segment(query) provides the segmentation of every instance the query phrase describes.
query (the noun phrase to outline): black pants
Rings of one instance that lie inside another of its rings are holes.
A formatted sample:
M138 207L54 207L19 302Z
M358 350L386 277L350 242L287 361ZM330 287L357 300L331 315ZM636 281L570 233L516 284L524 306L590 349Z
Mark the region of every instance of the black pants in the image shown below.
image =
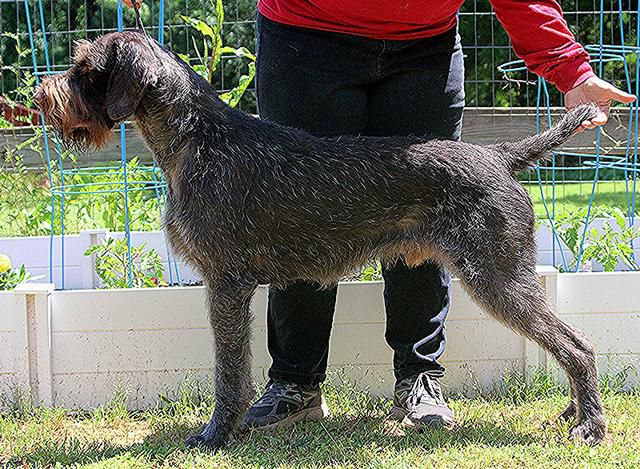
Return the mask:
M355 36L294 27L277 23L259 15L257 24L258 38L256 84L260 117L285 125L300 128L318 136L333 136L349 134L381 136L430 134L444 139L459 139L464 101L463 57L457 31L453 30L436 37L406 41L374 40ZM449 305L449 275L434 264L426 263L416 269L399 263L383 267L384 293L387 321L385 338L394 352L395 377L399 380L424 371L440 377L445 370L436 362L446 347L444 325ZM270 378L305 384L317 383L325 379L337 288L322 290L317 285L300 282L283 289L270 289L268 306L268 348L273 361L269 374ZM354 337L354 349L359 342Z

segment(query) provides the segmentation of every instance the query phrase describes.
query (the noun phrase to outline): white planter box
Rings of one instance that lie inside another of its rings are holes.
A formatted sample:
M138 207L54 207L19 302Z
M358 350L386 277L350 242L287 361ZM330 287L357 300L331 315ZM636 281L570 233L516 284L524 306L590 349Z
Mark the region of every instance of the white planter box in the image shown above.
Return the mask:
M17 350L18 332L16 305L17 306L15 295L13 292L6 292L2 291L0 294L0 393L11 393L16 386L18 379L19 366L17 362L18 348Z
M640 363L640 272L619 272L603 273L558 274L558 298L557 311L561 318L583 331L595 345L598 356L599 369L602 373L615 374L626 369L626 382L631 385L639 383Z
M18 395L30 394L34 401L48 404L52 402L50 390L46 385L49 381L50 369L50 329L49 324L51 311L49 297L54 285L44 284L21 284L14 291L0 292L0 395L10 399Z
M208 326L203 287L135 290L58 291L51 294L53 315L51 325L52 388L55 403L70 406L92 407L105 401L118 389L127 390L133 405L145 406L155 402L159 393L174 391L187 374L195 378L211 378L213 371L212 337ZM393 382L392 369L392 353L384 340L385 318L382 297L383 284L379 282L340 284L330 351L330 368L345 369L345 377L377 392L389 393ZM460 389L478 383L487 385L499 379L504 370L524 367L524 340L482 313L463 292L456 281L451 313L447 326L449 347L443 361L448 369L446 384ZM252 306L255 319L253 325L253 373L255 381L264 382L271 361L266 349L266 288L261 286L256 293Z
M117 389L127 391L131 406L141 407L156 404L159 393L174 392L187 375L197 379L212 379L213 347L202 287L114 290L53 291L51 286L32 286L29 293L14 293L14 300L22 305L14 314L13 324L26 317L19 328L6 326L8 333L30 337L27 350L20 354L18 345L6 351L25 358L17 365L10 363L1 365L4 372L17 374L31 389L34 401L47 405L62 405L70 407L92 407L112 398ZM447 325L448 347L443 362L448 370L445 385L462 390L478 386L486 386L500 379L506 369L523 371L527 365L537 366L540 353L531 354L524 340L481 312L464 292L458 282L454 282L452 305ZM377 393L390 394L393 385L392 354L384 340L385 318L381 282L356 282L340 284L330 351L330 368L344 370L343 377ZM253 376L261 383L271 362L266 347L266 286L257 290L252 306L255 319L253 326ZM555 285L555 272L545 272L542 281Z
M0 383L6 387L16 386L30 389L34 401L46 405L62 405L70 407L92 407L107 401L119 390L127 392L132 408L156 404L159 393L172 393L186 377L212 381L213 351L202 287L125 290L97 290L53 291L53 285L27 285L14 292L0 294ZM541 279L551 303L556 306L559 315L585 332L596 345L601 372L615 373L625 367L630 370L629 383L636 382L640 363L640 301L640 273L558 274L551 269L541 269ZM551 360L536 346L499 324L480 310L463 291L459 282L454 282L451 308L447 324L447 348L442 362L448 370L444 382L448 388L471 392L499 381L507 370L526 371L532 367L547 367ZM392 354L384 340L385 319L380 281L340 284L330 351L330 369L343 369L341 376L375 392L389 395L393 386ZM254 380L264 381L270 362L266 347L266 287L257 290L252 306L255 319L253 324Z

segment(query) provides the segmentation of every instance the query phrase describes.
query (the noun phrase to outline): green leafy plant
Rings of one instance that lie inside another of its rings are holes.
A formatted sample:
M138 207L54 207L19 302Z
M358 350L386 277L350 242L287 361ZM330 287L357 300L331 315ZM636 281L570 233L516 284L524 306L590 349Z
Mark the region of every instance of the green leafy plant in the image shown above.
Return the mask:
M25 266L23 265L18 269L12 269L11 261L8 255L0 254L0 290L11 290L20 284L30 279L30 274L25 270Z
M222 28L224 20L224 12L222 0L211 0L216 16L210 20L210 24L203 20L187 16L182 16L183 20L202 35L202 47L198 47L197 41L193 38L193 44L198 63L192 64L190 58L184 54L178 54L184 61L191 65L196 72L213 84L214 74L222 58L225 54L248 60L248 74L244 74L239 77L237 86L218 96L233 108L237 105L255 76L255 55L245 47L236 48L223 45L222 34Z
M624 263L627 267L633 270L638 270L638 265L633 257L632 241L640 236L640 231L637 227L627 226L627 220L623 212L619 209L615 209L612 214L617 225L617 229L607 220L600 231L594 228L587 233L588 244L584 251L583 255L586 259L601 263L605 272L612 272L620 262Z
M85 256L95 255L95 270L103 284L104 288L130 288L129 270L131 273L131 283L134 288L147 288L167 285L163 278L164 271L160 256L152 249L146 251L146 243L139 246L131 246L131 255L129 260L127 243L125 239L108 238L103 243L92 246L84 252Z
M587 208L561 213L556 216L554 224L555 230L572 255L572 260L565 271L574 272L578 256L583 263L596 262L601 264L605 272L614 271L617 265L621 262L631 269L636 271L640 268L633 257L632 241L640 237L640 229L628 225L624 212L617 207L606 211L602 209L593 209L587 229L582 255L580 256L581 241L585 230L585 223ZM591 223L595 217L615 218L615 226L609 220L605 221L601 229L591 228ZM565 270L563 266L559 266L561 271Z
M358 278L359 281L374 281L382 279L382 274L381 265L379 261L372 261L365 266L361 271Z
M586 208L573 211L560 212L555 218L553 222L553 226L558 236L564 243L572 255L572 260L566 270L570 272L575 270L577 260L579 255L581 240L584 230L584 226L587 212ZM552 226L552 222L546 219L547 225ZM559 269L564 272L564 266L560 265Z
M30 171L15 150L5 154L0 170L0 237L15 236L41 236L49 234L51 225L51 199L50 184L46 173ZM86 169L64 175L64 185L68 193L65 197L65 233L74 233L88 229L106 229L112 231L123 231L125 226L123 193L116 190L123 188L123 168L119 165L106 169ZM127 173L129 184L128 200L130 228L137 231L148 231L159 230L161 226L160 212L163 196L159 187L161 175L152 168L140 165L136 157L127 162ZM55 198L54 233L60 235L62 223L61 216L60 197ZM54 185L60 186L59 171L53 171Z
M21 235L42 236L48 234L50 226L50 197L48 180L46 176L28 170L24 164L20 155L11 149L4 154L3 163L0 167L0 236L17 236Z
M71 189L72 194L66 197L65 211L74 222L70 227L74 231L103 228L112 231L123 231L125 227L124 210L125 202L123 193L110 190L116 189L123 190L123 169L119 165L109 169L83 170L65 177L65 186ZM128 202L130 225L130 229L145 231L158 230L160 226L159 194L151 188L158 187L161 175L152 168L140 165L137 158L132 158L127 164L127 178L129 186L128 195ZM97 197L96 192L101 194Z
M25 70L23 60L31 53L31 49L22 47L21 42L21 36L12 32L1 32L0 37L12 40L15 44L13 52L15 58L3 68L12 75L12 81L16 84L14 89L5 96L6 102L11 108L15 105L17 101L31 108L32 102L33 90L35 86L35 76L31 73ZM11 128L13 124L0 115L0 129L5 128ZM27 116L16 116L15 119L30 124L31 118ZM4 65L1 56L0 58L0 65Z

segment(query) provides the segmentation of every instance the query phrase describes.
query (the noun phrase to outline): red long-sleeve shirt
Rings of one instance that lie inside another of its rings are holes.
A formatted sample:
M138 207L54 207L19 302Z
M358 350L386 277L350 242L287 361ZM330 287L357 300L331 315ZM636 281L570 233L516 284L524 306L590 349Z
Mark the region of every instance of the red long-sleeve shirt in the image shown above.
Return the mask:
M375 39L404 40L423 38L440 34L454 27L457 20L456 15L464 0L258 0L258 7L261 14L274 21L291 25L368 37ZM562 11L556 0L490 0L499 20L507 32L517 55L524 60L529 70L544 77L564 93L595 74L588 62L590 56L575 39L562 16Z

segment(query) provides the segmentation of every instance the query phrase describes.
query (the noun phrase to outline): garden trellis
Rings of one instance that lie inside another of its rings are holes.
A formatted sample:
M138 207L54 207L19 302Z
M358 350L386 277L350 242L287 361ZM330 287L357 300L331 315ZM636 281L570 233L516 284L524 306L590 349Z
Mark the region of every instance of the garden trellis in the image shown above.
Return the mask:
M638 100L629 105L626 142L624 154L603 154L602 144L603 128L597 127L593 152L581 152L557 151L553 153L549 164L537 164L536 171L540 195L554 236L553 265L560 264L565 271L571 270L569 262L556 228L556 190L559 184L565 182L567 173L593 173L591 188L586 206L586 213L579 239L577 257L572 264L575 271L580 269L598 186L603 170L613 174L622 173L625 187L626 213L629 226L634 226L636 217L636 201L638 172L640 168L638 164ZM618 0L618 12L606 11L604 1L601 0L599 16L599 43L586 45L594 70L599 76L603 77L607 64L618 64L624 73L624 88L630 93L639 94L639 66L638 55L640 51L640 5L635 12L635 44L628 44L628 37L632 34L625 35L625 16L630 24L629 12L623 9L622 1ZM551 126L551 102L548 85L544 79L539 77L537 81L536 112L536 131L539 132ZM605 14L618 19L618 44L605 44ZM526 71L522 61L512 61L497 67L506 74ZM551 196L546 195L542 183L550 179L543 177L543 172L549 172L551 184ZM559 157L575 160L577 164L556 164ZM631 240L631 246L633 258L634 240ZM556 244L560 259L556 259Z
M138 180L131 178L125 135L127 131L124 121L120 126L120 161L118 166L66 167L64 157L68 152L64 152L58 135L52 135L41 117L44 150L48 175L51 186L51 219L49 257L49 281L54 283L54 242L59 241L59 248L61 269L59 283L60 288L65 289L65 199L70 196L99 197L109 194L121 195L124 224L124 234L127 245L127 275L129 286L133 287L131 245L131 223L129 211L129 196L135 191L151 191L156 200L158 211L162 212L166 199L166 186L161 173L154 163L150 166L135 167L135 171L152 176ZM24 0L25 12L34 74L38 83L43 75L65 72L53 70L51 63L44 10L42 0L37 0L37 15L33 15L38 19L46 68L43 72L39 66L36 53L36 34L35 25L28 0ZM166 254L168 262L168 274L170 284L181 284L178 266L165 239ZM164 0L160 0L157 30L157 41L164 44ZM117 30L121 32L124 28L124 18L122 0L117 1ZM99 177L107 173L113 174L114 170L121 176L118 181L100 181ZM56 214L59 210L60 236L57 241L54 235L56 231ZM58 184L54 176L54 171L58 171Z

